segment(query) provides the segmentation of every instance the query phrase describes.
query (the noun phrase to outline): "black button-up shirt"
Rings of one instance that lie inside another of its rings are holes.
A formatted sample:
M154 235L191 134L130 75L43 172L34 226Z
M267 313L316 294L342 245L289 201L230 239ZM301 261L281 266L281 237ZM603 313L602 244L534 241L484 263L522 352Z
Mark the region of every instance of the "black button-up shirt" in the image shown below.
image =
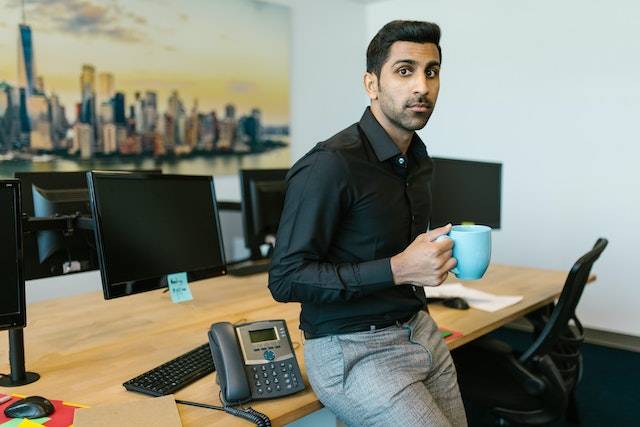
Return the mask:
M278 302L302 302L300 327L311 336L318 336L368 330L371 325L387 325L396 320L403 320L427 306L423 290L409 285L394 286L389 258L402 251L420 234L427 230L431 207L430 183L433 169L433 164L422 141L415 133L406 156L402 154L367 107L360 121L317 145L294 165L287 175L287 190L269 275L269 289Z

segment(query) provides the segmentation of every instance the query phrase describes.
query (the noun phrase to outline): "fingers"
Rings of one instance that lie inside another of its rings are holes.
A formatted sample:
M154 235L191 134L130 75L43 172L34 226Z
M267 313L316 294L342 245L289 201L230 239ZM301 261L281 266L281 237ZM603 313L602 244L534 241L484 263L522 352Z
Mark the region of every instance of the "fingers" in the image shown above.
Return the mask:
M443 235L444 235L448 234L451 229L452 225L450 224L446 224L448 225L431 230L426 233L425 233L427 238L429 241L433 241L439 237Z
M454 245L453 240L449 238L438 241L433 241L436 240L431 238L429 233L435 232L436 230L434 230L431 232L425 233L418 235L412 244L414 243L420 246L427 245L435 247L438 254L444 251L450 250ZM438 235L438 237L447 234L443 233ZM447 227L442 227L437 230L441 230Z
M451 257L445 264L446 271L449 271L453 269L457 265L457 261L455 258Z
M439 285L446 281L446 280L448 276L448 271L447 271L440 276L438 285Z
M451 250L447 250L437 256L435 267L436 270L448 271L447 264L452 258L452 252Z
M440 276L445 275L457 265L457 260L451 256L451 251L437 258L441 261L435 269L436 275Z
M454 244L453 240L448 238L449 239L444 239L440 241L436 242L432 242L432 245L436 246L437 250L440 252L444 252L449 251L453 248Z
M425 287L433 287L441 285L446 279L448 276L448 272L443 272L445 273L439 274L435 280L430 280L422 283L418 283L417 285Z

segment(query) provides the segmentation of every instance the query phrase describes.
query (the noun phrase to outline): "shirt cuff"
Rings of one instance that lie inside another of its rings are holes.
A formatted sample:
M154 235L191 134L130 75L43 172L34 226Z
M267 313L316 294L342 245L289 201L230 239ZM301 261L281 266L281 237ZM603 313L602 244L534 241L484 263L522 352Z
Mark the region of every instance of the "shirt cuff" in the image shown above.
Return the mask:
M384 258L382 259L363 262L358 264L358 273L360 288L359 290L365 294L373 293L380 290L393 286L393 277L390 262L390 258Z

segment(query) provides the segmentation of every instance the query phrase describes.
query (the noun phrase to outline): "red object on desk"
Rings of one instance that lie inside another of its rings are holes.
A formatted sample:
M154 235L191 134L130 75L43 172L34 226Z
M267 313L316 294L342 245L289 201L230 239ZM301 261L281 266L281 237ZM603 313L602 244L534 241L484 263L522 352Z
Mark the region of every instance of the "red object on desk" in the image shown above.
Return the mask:
M75 411L78 407L64 402L60 400L50 400L54 406L55 410L49 417L51 419L43 424L47 427L68 427L73 424L74 415ZM7 417L4 414L4 409L24 396L19 395L9 395L13 398L11 400L0 405L0 424L1 424L12 419ZM0 393L0 397L7 396Z
M445 328L439 327L439 330L443 336L445 342L449 342L463 336L463 334L457 331L450 330Z

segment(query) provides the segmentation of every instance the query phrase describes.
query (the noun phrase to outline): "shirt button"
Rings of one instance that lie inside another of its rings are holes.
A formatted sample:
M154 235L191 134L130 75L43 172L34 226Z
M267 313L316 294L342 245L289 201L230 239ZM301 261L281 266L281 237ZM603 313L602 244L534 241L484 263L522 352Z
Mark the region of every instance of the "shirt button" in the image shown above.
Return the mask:
M415 215L412 215L411 219L413 219L411 220L415 222Z

